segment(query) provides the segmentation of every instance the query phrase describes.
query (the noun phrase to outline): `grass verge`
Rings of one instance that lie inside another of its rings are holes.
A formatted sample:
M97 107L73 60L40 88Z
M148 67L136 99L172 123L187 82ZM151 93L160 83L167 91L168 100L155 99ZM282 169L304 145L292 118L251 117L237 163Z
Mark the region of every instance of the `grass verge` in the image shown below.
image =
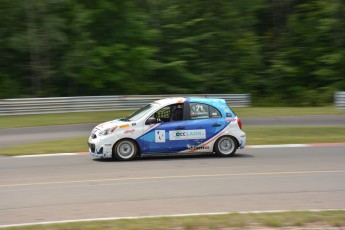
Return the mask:
M4 116L0 116L0 128L17 128L22 127L43 126L60 125L77 124L96 123L100 123L118 118L124 117L132 113L134 111L102 111L100 112L67 113L57 114L49 114L27 115Z
M268 144L287 144L310 143L323 143L328 142L332 143L340 142L344 142L345 138L345 126L329 126L311 127L307 126L303 127L299 126L267 126L259 127L245 127L244 131L247 133L247 145ZM83 152L88 151L87 144L86 144L88 137L84 135L83 137L79 137L60 140L48 141L14 146L0 149L0 155L4 155L8 156L19 155L52 153L67 152Z
M78 137L66 139L48 141L31 143L29 144L25 144L13 146L12 147L0 148L0 155L10 156L21 155L39 154L56 153L62 153L83 152L87 152L88 150L87 144L88 136L81 136L83 137Z
M292 144L315 143L328 143L345 142L345 126L261 126L251 126L253 127L248 126L243 128L247 136L247 141L248 145L273 144Z
M333 106L327 106L323 107L259 107L237 108L233 108L233 109L239 117L244 117L265 116L303 116L310 115L308 116L315 115L345 115L345 110L339 109Z
M100 112L69 113L59 114L24 115L8 116L0 116L0 128L16 128L20 127L43 126L57 125L74 124L99 123L117 118L124 117L132 113L134 111L102 111ZM246 108L233 108L237 115L241 117L260 116L292 116L315 115L345 115L345 110L341 110L334 107L264 107L250 107Z
M316 227L319 229L339 229L345 226L345 211L339 210L333 211L322 211L318 212L302 211L281 212L273 213L251 213L247 214L233 213L218 215L206 215L179 217L163 217L151 218L125 219L104 221L80 222L61 224L38 225L12 228L6 228L4 229L53 230L61 230L70 229L77 230L81 229L86 230L90 229L94 230L103 229L119 229L123 230L136 229L149 230L153 229L160 230L174 229L185 230L195 230L226 229L278 229L285 228L292 229L312 229Z

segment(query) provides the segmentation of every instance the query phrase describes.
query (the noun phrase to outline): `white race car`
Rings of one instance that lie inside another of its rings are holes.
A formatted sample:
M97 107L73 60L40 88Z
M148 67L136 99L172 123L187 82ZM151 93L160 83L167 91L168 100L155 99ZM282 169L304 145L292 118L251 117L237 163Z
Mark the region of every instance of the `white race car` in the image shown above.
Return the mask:
M114 158L120 160L130 160L137 156L148 154L152 155L160 153L168 154L191 153L215 153L219 156L233 156L238 148L244 148L246 141L246 135L242 130L242 125L240 120L228 106L224 99L196 98L173 97L160 100L151 103L143 107L128 117L106 122L96 126L92 131L88 141L89 150L91 155L98 158Z

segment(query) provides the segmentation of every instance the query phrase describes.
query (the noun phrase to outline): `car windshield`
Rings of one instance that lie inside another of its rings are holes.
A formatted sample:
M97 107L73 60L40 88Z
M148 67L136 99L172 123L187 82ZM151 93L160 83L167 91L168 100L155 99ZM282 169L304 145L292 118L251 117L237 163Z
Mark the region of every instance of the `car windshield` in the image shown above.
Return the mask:
M156 108L159 104L155 103L151 103L141 108L132 114L128 116L125 118L120 119L120 120L127 121L135 121L139 119Z

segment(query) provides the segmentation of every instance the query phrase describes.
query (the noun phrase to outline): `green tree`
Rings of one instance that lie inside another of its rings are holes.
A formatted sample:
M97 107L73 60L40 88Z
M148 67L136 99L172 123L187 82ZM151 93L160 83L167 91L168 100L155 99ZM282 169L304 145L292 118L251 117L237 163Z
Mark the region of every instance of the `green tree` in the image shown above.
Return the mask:
M333 92L339 88L344 81L344 23L343 19L344 9L344 5L341 1L327 0L315 0L300 3L294 6L293 13L289 16L286 29L281 40L281 47L277 55L270 68L271 78L270 90L276 93L281 102L293 105L318 105L332 102Z
M65 19L60 14L63 8L65 2L61 1L62 2L51 0L26 0L22 6L24 9L26 18L25 23L26 29L14 37L17 41L25 44L22 51L27 52L29 56L29 67L31 82L31 94L34 96L49 96L54 86L53 82L56 71L57 62L59 61L60 52L62 48L66 43L66 37L64 31L66 23Z
M204 0L137 0L121 1L99 0L36 0L2 0L0 11L0 98L18 97L136 94L156 94L171 93L175 94L208 93L251 93L256 104L295 105L319 105L332 102L333 91L345 89L345 0L283 0L279 1L267 0L216 0L211 2Z
M10 1L4 0L0 12L1 18L0 22L1 62L5 69L0 74L3 79L1 80L3 97L8 97L13 95L13 97L28 96L34 97L51 95L53 84L54 73L56 72L57 58L61 49L65 42L65 38L63 30L65 24L64 19L60 17L59 13L64 2L58 2L50 0L45 1L41 0L35 1L30 0L22 1Z
M82 12L88 12L88 20L86 24L82 26L87 32L83 38L84 44L77 42L74 52L75 55L84 58L83 64L76 69L77 73L76 81L79 86L78 90L78 94L84 95L127 94L139 94L149 92L151 83L146 81L145 79L155 67L155 62L152 58L156 51L156 48L150 45L149 40L155 36L155 32L149 28L146 16L142 10L138 8L134 1L114 1L97 0L99 1L81 2ZM89 45L82 53L76 54L81 51L79 45L82 47ZM66 67L70 64L66 62Z
M28 79L25 77L29 74L25 67L25 63L27 59L27 55L19 50L18 48L24 44L16 42L14 35L23 31L25 28L23 24L19 22L24 20L23 13L23 9L18 1L4 0L1 1L0 14L0 84L1 82L0 98L20 97L26 94L30 94L30 91L22 90L22 86L26 85L30 85Z
M159 45L160 51L158 58L163 65L156 73L158 79L169 87L165 88L166 93L190 93L192 88L193 93L233 93L251 90L250 82L255 81L261 68L260 45L253 29L256 22L254 13L261 1L202 1L196 0L187 2L179 0L173 1L150 1L152 8L156 9L153 20L161 35L161 41Z

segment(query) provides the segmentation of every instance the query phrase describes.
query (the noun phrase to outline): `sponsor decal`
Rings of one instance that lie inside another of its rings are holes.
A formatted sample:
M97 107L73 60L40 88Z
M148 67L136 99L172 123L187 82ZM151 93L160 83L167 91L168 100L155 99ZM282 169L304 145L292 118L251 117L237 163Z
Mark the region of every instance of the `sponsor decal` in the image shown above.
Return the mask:
M229 111L226 105L222 105L221 107L223 108L225 113L228 113Z
M165 130L155 130L155 142L165 142Z
M136 126L136 123L133 123L130 125L135 126Z
M199 146L189 145L188 143L187 148L190 150L198 150L205 149L209 149L209 146Z
M228 117L232 117L232 114L230 113L226 113L227 118Z
M236 122L238 120L235 118L227 118L226 121L229 122L234 122L232 121Z
M125 130L124 133L127 134L135 132L135 129L128 129L130 130Z
M111 144L105 144L105 146L111 146Z
M198 139L206 139L206 133L205 129L201 129L197 130L183 130L169 131L169 139L172 140L181 140Z
M121 128L125 128L129 127L129 126L128 122L127 124L120 125L119 127Z

